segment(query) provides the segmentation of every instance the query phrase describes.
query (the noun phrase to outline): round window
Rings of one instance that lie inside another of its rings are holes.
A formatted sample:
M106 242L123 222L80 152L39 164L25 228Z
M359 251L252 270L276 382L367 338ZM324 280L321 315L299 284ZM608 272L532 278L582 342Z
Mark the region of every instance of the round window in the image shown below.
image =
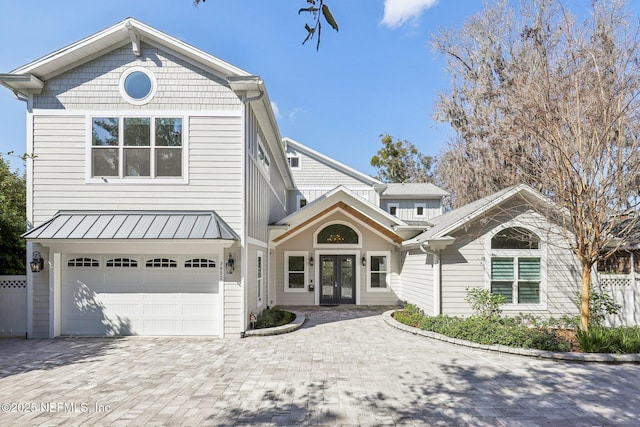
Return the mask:
M145 104L151 100L155 92L155 79L147 70L137 67L125 71L121 78L120 87L123 97L130 103L137 105Z

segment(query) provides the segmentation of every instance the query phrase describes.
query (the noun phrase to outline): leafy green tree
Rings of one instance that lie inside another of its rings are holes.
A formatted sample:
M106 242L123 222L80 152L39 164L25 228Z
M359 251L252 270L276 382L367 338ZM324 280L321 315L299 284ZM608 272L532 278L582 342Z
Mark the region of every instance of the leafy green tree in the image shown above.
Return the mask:
M415 145L408 141L398 139L394 141L392 136L385 134L380 136L383 147L372 157L370 162L378 171L376 178L384 182L391 183L410 183L431 182L433 177L431 170L433 159L431 156L427 156L419 152Z
M8 162L0 155L0 274L25 274L26 263L25 256L25 241L20 235L26 231L26 181L25 176L11 171Z
M317 35L316 49L319 49L321 39L322 19L328 24L337 32L339 29L338 25L329 7L324 0L305 0L307 6L299 9L297 14L308 13L312 16L312 24L306 23L304 27L307 32L307 34L302 44L303 44L312 39ZM205 0L193 0L194 5L207 2Z

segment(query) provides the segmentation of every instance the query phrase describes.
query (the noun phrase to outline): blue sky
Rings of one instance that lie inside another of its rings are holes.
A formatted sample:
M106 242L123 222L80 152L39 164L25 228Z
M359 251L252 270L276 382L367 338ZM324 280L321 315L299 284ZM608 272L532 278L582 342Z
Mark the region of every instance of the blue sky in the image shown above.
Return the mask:
M338 34L325 25L320 50L316 52L314 40L301 47L305 34L304 25L311 17L297 14L297 8L305 5L304 0L210 0L196 8L190 0L40 0L18 1L0 0L0 73L5 73L131 16L264 79L276 112L281 133L368 174L376 173L368 162L380 147L379 135L385 133L411 141L424 153L435 156L445 145L450 133L448 126L432 121L433 105L438 93L447 90L448 78L443 69L443 61L432 52L429 45L430 34L442 28L460 27L466 18L480 10L482 0L327 0L340 27ZM10 91L0 86L0 121L3 131L0 141L0 152L12 151L25 152L25 105L14 98ZM589 0L565 0L570 8L585 10ZM13 159L12 168L21 167L21 161ZM635 1L636 13L640 7Z

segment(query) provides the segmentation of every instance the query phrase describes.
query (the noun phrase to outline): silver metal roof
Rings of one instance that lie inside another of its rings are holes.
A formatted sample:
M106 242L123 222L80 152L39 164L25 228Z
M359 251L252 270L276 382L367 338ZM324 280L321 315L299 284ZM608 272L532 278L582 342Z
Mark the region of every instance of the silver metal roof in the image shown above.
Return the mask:
M437 186L431 183L388 183L380 195L381 198L392 198L396 197L403 198L413 198L417 197L434 198L441 198L449 194L449 193Z
M23 235L28 240L52 239L207 239L240 240L239 236L213 211L186 211L182 212L164 211L60 211L54 217Z

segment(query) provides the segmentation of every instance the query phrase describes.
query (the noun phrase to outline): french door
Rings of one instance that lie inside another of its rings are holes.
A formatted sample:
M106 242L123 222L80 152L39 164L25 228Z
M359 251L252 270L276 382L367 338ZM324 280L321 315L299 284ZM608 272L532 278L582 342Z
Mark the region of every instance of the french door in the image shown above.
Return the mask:
M320 304L355 304L355 277L356 259L355 255L320 255Z

